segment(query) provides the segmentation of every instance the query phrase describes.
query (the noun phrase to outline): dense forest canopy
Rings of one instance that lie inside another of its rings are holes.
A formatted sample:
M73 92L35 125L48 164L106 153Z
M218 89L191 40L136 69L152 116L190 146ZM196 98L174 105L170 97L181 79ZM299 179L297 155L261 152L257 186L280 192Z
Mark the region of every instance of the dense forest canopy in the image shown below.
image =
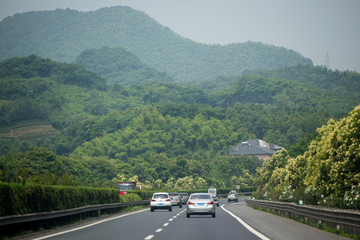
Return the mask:
M341 72L337 70L333 71L324 67L308 65L302 65L300 64L295 67L287 67L275 69L270 71L266 70L248 71L246 72L251 72L253 74L260 75L266 77L274 77L296 81L296 82L309 84L314 87L321 89L340 95L344 97L352 97L358 101L360 100L360 81L358 80L359 74L355 72L347 71Z
M160 72L165 72L176 81L191 82L214 79L218 76L224 75L241 74L244 70L271 69L287 66L292 66L297 63L312 64L311 60L305 58L295 51L255 42L236 43L223 46L197 43L179 36L168 28L161 25L144 13L127 7L118 6L87 12L81 12L69 9L63 10L59 9L52 11L37 11L18 14L7 18L0 22L0 61L13 57L21 57L34 54L62 62L74 62L81 52L90 49L99 49L104 46L114 48L114 55L118 46L134 54L146 64Z

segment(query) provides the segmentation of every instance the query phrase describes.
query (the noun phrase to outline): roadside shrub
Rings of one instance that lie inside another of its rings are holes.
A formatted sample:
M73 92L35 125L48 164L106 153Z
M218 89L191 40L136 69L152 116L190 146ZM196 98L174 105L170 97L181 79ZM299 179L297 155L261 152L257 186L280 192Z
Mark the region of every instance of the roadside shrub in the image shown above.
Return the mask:
M129 191L128 194L131 193L136 194L140 196L142 200L147 200L151 199L152 196L154 192L157 192L155 191L138 190L131 190L133 191Z
M119 193L117 189L113 189L81 187L57 186L21 184L13 183L6 183L0 182L0 216L24 214L38 212L43 212L61 210L74 208L84 206L119 202Z
M120 195L120 202L122 203L133 202L138 201L142 201L141 197L137 194L133 193L129 193L125 195Z

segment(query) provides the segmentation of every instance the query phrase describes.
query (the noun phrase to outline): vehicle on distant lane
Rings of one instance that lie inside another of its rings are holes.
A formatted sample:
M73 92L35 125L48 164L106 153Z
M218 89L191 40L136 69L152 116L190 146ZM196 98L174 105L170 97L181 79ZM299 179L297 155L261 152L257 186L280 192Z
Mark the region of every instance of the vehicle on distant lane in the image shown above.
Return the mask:
M186 204L189 198L189 197L188 193L179 193L179 194L181 198L182 204Z
M229 202L233 201L238 202L238 199L236 190L231 190L228 195L227 197L228 201Z
M170 192L169 195L171 199L172 204L173 206L176 205L180 207L181 208L182 208L182 204L180 194L177 192Z
M212 197L216 205L219 206L219 199L217 195L217 191L216 188L211 187L211 188L208 189L208 192Z

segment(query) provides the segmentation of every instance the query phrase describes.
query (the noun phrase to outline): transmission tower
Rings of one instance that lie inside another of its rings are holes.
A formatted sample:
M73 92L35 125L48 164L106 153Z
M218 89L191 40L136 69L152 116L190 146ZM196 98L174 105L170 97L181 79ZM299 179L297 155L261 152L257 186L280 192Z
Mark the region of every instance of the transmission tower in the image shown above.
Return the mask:
M326 65L325 65L329 70L330 66L329 54L327 51L326 54Z

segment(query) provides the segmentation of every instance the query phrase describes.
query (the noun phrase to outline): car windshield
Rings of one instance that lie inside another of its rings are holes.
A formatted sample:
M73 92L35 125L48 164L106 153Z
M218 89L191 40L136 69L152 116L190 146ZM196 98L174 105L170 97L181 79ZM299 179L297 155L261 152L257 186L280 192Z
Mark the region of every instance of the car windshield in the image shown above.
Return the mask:
M168 195L166 194L157 194L152 197L155 199L159 199L168 198Z
M204 195L206 194L202 195L192 195L191 198L192 200L201 199L210 199L210 195Z
M171 193L168 195L173 196L179 196L179 194Z

